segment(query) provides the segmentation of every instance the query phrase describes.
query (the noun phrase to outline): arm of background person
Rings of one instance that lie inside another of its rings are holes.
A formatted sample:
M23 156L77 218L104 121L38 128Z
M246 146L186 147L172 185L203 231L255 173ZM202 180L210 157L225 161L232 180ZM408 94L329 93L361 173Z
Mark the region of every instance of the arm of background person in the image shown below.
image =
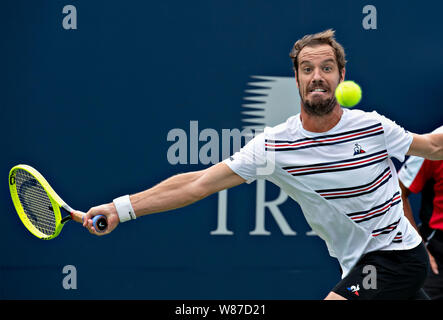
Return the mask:
M411 193L409 189L405 187L403 183L400 180L399 183L401 191L401 196L403 204L404 213L406 217L410 222L413 227L417 230L417 233L419 231L417 225L416 225L412 210L410 203L409 198L408 198Z
M405 187L403 183L400 180L399 183L401 191L401 196L403 204L404 213L406 217L417 231L418 233L418 228L415 222L415 221L410 203L409 198L408 198L410 194L411 193L409 189ZM429 250L427 250L429 255L431 270L436 274L438 274L438 266L434 257L430 254Z

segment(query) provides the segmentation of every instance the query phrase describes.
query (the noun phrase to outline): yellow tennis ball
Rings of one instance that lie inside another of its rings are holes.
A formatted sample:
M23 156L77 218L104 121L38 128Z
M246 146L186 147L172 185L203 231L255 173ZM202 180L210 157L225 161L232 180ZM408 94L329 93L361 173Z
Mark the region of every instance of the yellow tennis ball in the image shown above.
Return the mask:
M360 102L362 95L362 91L359 85L353 81L342 81L337 87L335 91L335 95L336 99L341 106L348 107L352 107L356 105Z

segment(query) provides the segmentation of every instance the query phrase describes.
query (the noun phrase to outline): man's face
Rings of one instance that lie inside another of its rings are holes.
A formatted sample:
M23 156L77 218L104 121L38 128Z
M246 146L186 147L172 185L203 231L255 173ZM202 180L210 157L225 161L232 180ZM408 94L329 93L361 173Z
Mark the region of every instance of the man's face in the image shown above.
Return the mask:
M345 69L340 75L333 48L327 44L323 44L310 47L308 46L302 49L298 56L298 68L296 77L301 99L307 113L314 115L321 116L330 113L337 103L334 94L337 86L344 78Z

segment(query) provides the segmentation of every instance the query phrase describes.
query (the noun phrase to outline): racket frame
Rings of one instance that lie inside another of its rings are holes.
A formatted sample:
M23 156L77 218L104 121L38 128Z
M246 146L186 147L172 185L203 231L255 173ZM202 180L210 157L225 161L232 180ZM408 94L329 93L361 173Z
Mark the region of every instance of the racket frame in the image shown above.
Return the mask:
M74 210L64 202L52 188L44 177L35 169L30 166L22 164L12 167L9 174L9 187L12 200L20 219L27 229L35 236L41 239L48 240L52 239L58 236L66 222L73 219L71 214ZM15 180L15 172L19 169L24 170L33 176L40 184L44 189L51 203L54 215L55 215L55 232L51 235L45 234L36 228L29 219L23 208L18 196ZM70 214L62 218L61 209Z

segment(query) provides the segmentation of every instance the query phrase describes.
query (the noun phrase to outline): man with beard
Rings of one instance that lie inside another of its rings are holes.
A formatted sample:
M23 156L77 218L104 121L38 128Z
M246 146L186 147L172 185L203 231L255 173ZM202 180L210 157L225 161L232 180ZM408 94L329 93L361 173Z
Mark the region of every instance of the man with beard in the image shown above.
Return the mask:
M116 198L110 203L91 208L87 213L83 224L92 233L99 235L92 225L92 217L101 213L107 216L109 226L105 234L111 232L118 224L148 214L170 210L188 205L219 191L262 178L275 183L300 205L307 221L313 230L326 242L330 255L337 258L342 270L342 279L331 291L325 299L415 299L426 298L421 288L428 272L429 263L427 254L420 237L403 214L397 175L391 156L403 161L406 154L432 159L443 159L443 134L416 135L408 132L392 121L374 112L344 109L335 100L334 94L336 86L345 79L346 65L344 49L335 39L333 29L306 36L296 42L290 54L301 99L301 112L289 118L286 122L271 128L267 128L231 157L207 169L174 176L145 191ZM377 273L371 284L365 280L369 270Z

